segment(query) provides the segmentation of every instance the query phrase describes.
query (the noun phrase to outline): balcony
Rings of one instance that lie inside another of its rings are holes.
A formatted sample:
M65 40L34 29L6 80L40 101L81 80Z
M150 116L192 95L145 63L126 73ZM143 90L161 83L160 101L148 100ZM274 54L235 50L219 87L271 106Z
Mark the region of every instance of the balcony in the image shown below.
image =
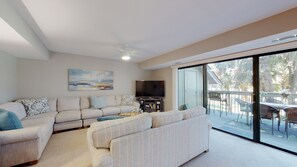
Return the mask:
M253 116L252 112L248 113L243 110L240 105L235 99L239 99L248 103L246 104L251 104L252 100L252 92L232 91L209 91L209 95L214 94L219 94L221 98L214 99L209 96L208 101L209 116L212 123L213 127L229 132L234 133L247 138L253 138ZM273 119L274 123L272 128L272 119L261 119L260 126L261 138L262 142L269 143L276 146L290 150L297 153L297 124L291 124L288 128L288 134L286 131L286 113L283 109L287 106L297 106L297 94L291 94L285 99L278 93L271 93L262 93L260 96L260 104L267 104L272 106L276 108L279 112L279 116ZM277 127L279 122L279 128ZM285 101L285 104L282 102Z

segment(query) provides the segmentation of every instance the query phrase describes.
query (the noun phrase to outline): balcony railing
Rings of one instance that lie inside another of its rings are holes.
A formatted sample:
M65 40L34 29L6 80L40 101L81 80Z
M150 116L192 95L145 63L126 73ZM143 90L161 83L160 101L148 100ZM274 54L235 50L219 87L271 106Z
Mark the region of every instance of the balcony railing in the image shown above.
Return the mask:
M252 92L242 91L209 91L209 94L214 93L218 93L220 94L222 99L226 99L227 101L226 106L227 104L227 108L226 108L229 112L238 113L240 110L240 106L235 100L235 98L238 98L246 102L252 103ZM278 103L297 104L297 94L291 94L286 98L288 99L284 99L280 93L269 92L265 92L260 95L260 102ZM220 101L209 101L214 108L218 108L220 104Z

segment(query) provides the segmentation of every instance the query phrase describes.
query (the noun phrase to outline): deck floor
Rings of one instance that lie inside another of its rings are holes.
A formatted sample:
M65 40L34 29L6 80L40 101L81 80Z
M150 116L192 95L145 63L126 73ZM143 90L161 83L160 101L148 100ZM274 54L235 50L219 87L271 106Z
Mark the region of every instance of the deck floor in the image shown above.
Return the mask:
M297 153L297 125L295 124L296 125L291 124L291 126L288 131L289 132L288 139L285 130L285 121L281 119L280 127L278 132L277 124L277 120L274 121L274 126L273 130L274 134L272 136L272 131L271 129L272 125L272 121L270 120L261 120L261 125L260 123L261 129L260 128L261 135L261 142L262 142L292 151ZM253 135L253 131L251 130L254 128L247 124L246 116L244 115L243 114L241 118L241 114L237 112L228 112L226 115L226 111L222 112L221 117L220 116L220 111L216 110L211 110L209 116L212 123L213 127L232 133L234 133L241 136L252 139ZM240 114L238 121L237 120L238 114Z

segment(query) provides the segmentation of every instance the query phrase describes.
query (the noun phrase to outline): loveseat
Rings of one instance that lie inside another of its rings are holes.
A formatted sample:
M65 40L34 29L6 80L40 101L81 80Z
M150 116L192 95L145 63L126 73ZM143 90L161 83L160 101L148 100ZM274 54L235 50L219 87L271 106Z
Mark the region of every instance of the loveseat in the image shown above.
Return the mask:
M93 167L166 167L164 166L176 167L181 165L202 153L208 151L209 147L209 130L211 126L208 121L208 117L205 113L205 109L202 107L198 107L182 111L174 111L159 113L145 113L132 117L104 122L92 123L87 132L88 146L91 154Z
M91 108L90 97L67 97L51 98L47 100L47 103L49 108L48 112L32 116L27 115L24 105L20 102L24 99L21 99L16 102L10 102L0 105L0 108L15 113L18 118L24 128L12 130L0 131L0 166L3 167L15 165L39 160L53 132L69 129L76 128L86 127L93 122L96 122L98 117L117 114L126 112L130 112L140 107L138 102L133 101L128 103L124 103L126 95L109 95L105 96L106 102L101 109Z

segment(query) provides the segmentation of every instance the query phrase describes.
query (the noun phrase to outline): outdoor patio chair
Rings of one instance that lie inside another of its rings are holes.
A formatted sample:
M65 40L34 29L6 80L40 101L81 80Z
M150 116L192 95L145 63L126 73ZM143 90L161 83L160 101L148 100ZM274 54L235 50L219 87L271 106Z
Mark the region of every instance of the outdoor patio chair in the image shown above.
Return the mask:
M260 104L260 116L261 120L263 119L267 119L272 121L272 125L271 130L272 136L274 133L273 131L274 127L274 119L278 118L278 129L279 131L280 121L280 114L279 110L271 106L264 104Z
M287 113L286 114L287 119L286 117L285 129L287 137L288 139L288 124L290 129L290 123L297 124L297 107L288 107L290 108L286 108L283 110Z
M210 112L211 108L210 105L211 107L210 101L219 101L220 107L219 109L220 113L220 118L223 111L223 104L222 106L223 102L225 104L225 108L226 114L227 116L227 99L222 97L222 94L218 92L210 92L207 94L209 94L208 98L209 100L208 107ZM213 110L213 113L215 113L215 110Z
M246 120L247 120L246 124L250 126L251 124L251 120L253 119L249 118L252 116L252 106L251 106L252 104L248 102L242 100L238 98L235 98L235 101L240 105L240 109L241 113L240 115L239 113L237 117L237 123L239 120L239 116L241 115L241 119L243 115L244 112L246 115Z
M273 103L282 104L282 101L275 99L272 97L265 97L265 102L269 103Z

